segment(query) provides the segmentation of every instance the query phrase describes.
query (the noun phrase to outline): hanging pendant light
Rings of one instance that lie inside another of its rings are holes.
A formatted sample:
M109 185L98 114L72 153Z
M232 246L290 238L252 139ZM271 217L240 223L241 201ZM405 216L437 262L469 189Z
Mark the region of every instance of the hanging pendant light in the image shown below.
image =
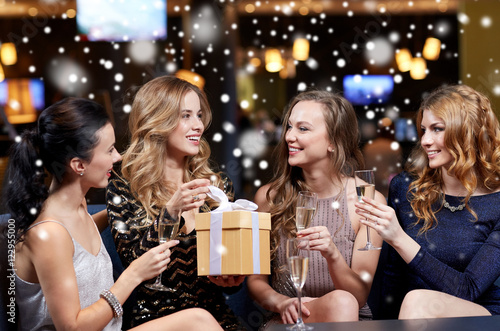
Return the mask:
M265 66L267 71L270 72L279 72L282 68L282 59L280 51L277 49L267 49L265 53Z
M411 78L415 80L420 80L425 78L426 77L426 73L427 67L425 59L417 57L413 58L410 73Z
M16 63L17 61L17 55L14 43L4 43L1 45L0 54L1 62L5 65L12 65Z
M412 57L411 52L407 49L401 49L397 51L396 56L396 60L398 67L399 71L404 72L408 71L411 69L412 65Z
M428 60L432 60L433 61L438 59L440 54L441 45L441 41L439 39L430 37L426 39L423 50L423 57Z
M308 59L309 55L309 49L310 45L308 40L304 38L299 38L294 41L292 55L295 60L301 61L305 61Z

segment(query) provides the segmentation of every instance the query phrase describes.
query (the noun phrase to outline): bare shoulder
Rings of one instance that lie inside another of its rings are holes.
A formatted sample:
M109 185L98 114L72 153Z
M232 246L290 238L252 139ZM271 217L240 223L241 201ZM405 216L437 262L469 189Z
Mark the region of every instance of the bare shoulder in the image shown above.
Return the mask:
M35 226L26 232L23 243L35 256L43 256L48 253L64 251L73 254L73 244L72 239L68 231L62 224L51 221L41 220L37 220L34 224Z
M271 189L271 185L270 184L266 184L258 189L256 193L254 198L254 202L259 206L258 211L265 212L269 212L270 207L268 202L266 198L267 192Z

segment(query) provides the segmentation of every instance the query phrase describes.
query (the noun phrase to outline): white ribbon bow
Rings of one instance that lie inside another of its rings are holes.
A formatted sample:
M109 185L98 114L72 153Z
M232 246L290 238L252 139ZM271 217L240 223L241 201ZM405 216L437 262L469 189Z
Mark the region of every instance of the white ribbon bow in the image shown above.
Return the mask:
M220 189L214 186L209 186L210 192L207 193L208 196L219 203L219 207L212 211L214 212L217 211L219 212L228 211L244 210L249 211L253 211L258 209L258 207L255 203L245 199L239 199L234 202L230 202L224 192Z

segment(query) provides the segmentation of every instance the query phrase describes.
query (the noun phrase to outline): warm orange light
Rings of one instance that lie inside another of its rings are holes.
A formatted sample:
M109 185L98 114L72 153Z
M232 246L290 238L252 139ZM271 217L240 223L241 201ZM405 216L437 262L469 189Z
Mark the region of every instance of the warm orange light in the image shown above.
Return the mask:
M201 89L203 89L203 88L205 84L205 79L201 76L200 75L188 70L184 69L179 69L175 74L176 77L185 80Z
M1 62L5 65L12 65L16 63L17 61L17 55L14 43L4 43L1 45L0 54Z
M404 72L408 71L411 69L412 63L412 56L409 50L407 49L400 49L396 54L396 60L398 67L399 71Z
M68 18L72 18L76 17L76 10L74 9L68 9L66 12L66 14Z
M270 72L277 72L281 70L282 68L282 60L280 51L277 49L267 49L265 53L265 66L267 71Z
M33 17L37 15L38 13L38 9L34 7L30 7L28 10L28 14Z
M420 80L425 78L426 76L426 71L427 67L425 59L416 57L417 58L413 58L410 73L411 78L415 80Z
M5 78L5 76L3 68L1 64L0 65L0 82L2 82Z
M309 49L310 45L308 40L304 38L299 38L294 41L292 54L293 58L299 61L305 61L308 59L309 55Z
M255 57L254 57L249 60L249 61L252 66L256 67L256 68L260 66L262 61L259 58Z
M245 11L248 13L253 13L255 10L255 6L252 4L247 4L245 7Z
M429 38L426 39L423 50L423 57L428 60L436 60L439 58L441 46L441 43L439 39L429 37Z

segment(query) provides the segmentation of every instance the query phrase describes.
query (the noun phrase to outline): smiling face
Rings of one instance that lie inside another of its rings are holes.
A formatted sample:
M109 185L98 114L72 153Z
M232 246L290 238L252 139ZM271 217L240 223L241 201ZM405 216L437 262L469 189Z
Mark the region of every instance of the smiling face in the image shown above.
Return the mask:
M102 188L107 186L109 177L110 177L113 164L121 160L121 156L115 148L115 137L114 130L111 124L108 123L96 133L98 140L98 144L94 149L91 161L86 165L84 175L86 180L90 181L90 187Z
M183 158L187 156L192 156L198 154L201 136L204 130L204 125L202 119L202 112L198 95L193 90L186 93L181 102L180 109L180 120L176 127L167 138L167 153L169 158L176 159Z
M454 160L453 156L449 153L448 149L445 145L445 131L446 127L444 122L441 118L437 117L430 110L424 110L423 112L421 126L422 131L421 144L427 154L429 162L429 167L435 169L441 167L448 169L451 164Z
M314 101L299 101L293 108L289 117L285 139L287 143L289 152L288 162L290 166L297 166L304 169L313 166L328 167L329 159L329 151L331 151L332 147L329 141L322 105Z

